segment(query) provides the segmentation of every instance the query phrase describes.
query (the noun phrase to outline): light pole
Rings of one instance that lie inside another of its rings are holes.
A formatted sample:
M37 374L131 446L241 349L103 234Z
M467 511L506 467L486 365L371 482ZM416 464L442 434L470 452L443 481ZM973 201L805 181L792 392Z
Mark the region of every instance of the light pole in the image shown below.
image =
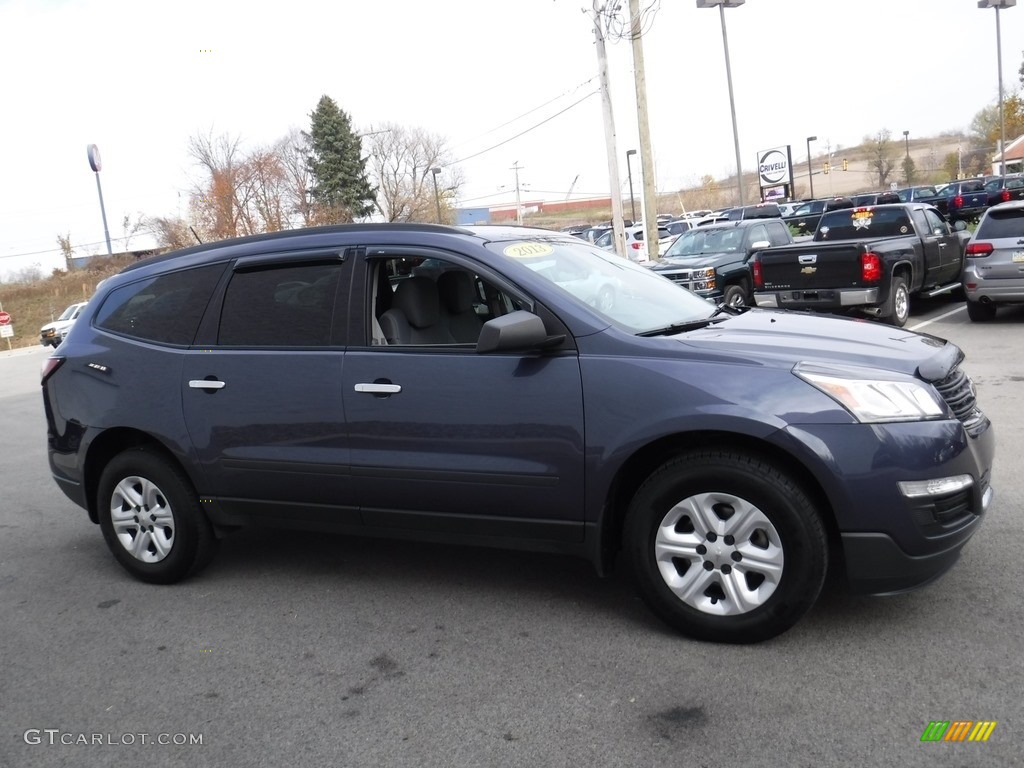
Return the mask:
M1005 133L1002 72L1001 48L1000 10L1016 6L1016 0L978 0L978 7L983 9L988 8L995 8L996 15L997 56L1000 141L999 149L1000 165L1000 175L1005 175Z
M638 152L635 149L627 150L626 156L629 185L631 208L631 222L635 223L636 219L635 214L635 203L633 189L631 170L631 163L630 158Z
M440 200L437 181L437 176L441 173L442 169L438 167L433 167L431 170L435 195L435 199L437 219L438 224L442 223Z
M814 199L813 181L813 173L811 157L810 144L813 141L817 141L817 136L810 136L806 138L807 148L807 157L808 173L810 189L810 195L811 199Z
M112 248L107 223L99 173L101 169L101 159L97 145L93 144L89 144L87 148L88 157L91 168L95 173L105 237L108 251L108 256L112 256Z
M909 158L909 131L904 129L903 134L905 141L905 153L907 158Z
M737 122L731 73L731 68L724 11L726 7L734 8L744 4L746 0L696 0L697 8L704 8L719 7L726 67L728 89L733 130L737 172L737 181L740 207L744 205L744 198L742 172L742 165L740 153Z

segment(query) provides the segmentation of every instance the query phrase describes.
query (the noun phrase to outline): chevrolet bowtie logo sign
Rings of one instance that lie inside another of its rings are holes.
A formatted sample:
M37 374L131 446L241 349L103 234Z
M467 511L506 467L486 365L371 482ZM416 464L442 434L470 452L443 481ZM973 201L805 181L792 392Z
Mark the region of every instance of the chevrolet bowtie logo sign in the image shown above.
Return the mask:
M800 272L803 274L810 275L816 272L817 268L813 266L808 266L801 269Z

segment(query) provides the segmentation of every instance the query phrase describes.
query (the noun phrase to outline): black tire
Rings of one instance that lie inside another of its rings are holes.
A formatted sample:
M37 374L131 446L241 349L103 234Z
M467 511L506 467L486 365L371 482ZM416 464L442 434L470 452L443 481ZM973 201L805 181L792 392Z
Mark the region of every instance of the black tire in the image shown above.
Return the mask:
M165 584L174 583L202 569L215 554L217 542L210 524L200 507L198 497L190 481L180 468L154 450L140 448L128 450L114 457L103 470L98 486L97 510L102 533L111 552L124 569L143 582Z
M995 303L985 303L970 301L966 301L968 318L973 322L990 322L995 318L997 309Z
M820 592L827 572L828 544L822 520L804 490L782 471L766 461L746 453L722 449L687 452L665 463L644 482L631 502L625 522L623 547L642 598L663 621L683 633L699 640L734 643L759 642L788 630L812 607ZM739 538L729 534L730 525Z
M743 307L749 305L749 296L744 284L732 284L726 286L723 293L723 303L728 306L733 307Z
M910 309L910 295L904 277L896 275L892 278L885 316L889 323L897 327L904 327L909 319Z

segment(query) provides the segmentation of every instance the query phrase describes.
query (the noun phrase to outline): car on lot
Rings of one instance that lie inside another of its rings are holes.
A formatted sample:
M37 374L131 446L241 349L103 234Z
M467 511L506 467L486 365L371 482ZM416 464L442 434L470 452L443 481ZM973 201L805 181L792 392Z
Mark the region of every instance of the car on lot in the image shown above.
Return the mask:
M648 250L644 241L645 229L643 223L625 227L625 242L629 258L634 261L649 261ZM658 229L659 236L657 256L664 253L675 239L676 235L671 232L667 225L659 224ZM596 246L609 251L614 251L613 230L609 230L595 241Z
M211 243L137 262L105 281L41 372L50 471L59 488L97 524L117 563L142 582L171 583L198 573L214 554L219 537L244 526L282 526L320 536L325 532L528 549L588 558L601 574L625 560L643 598L663 621L697 638L733 642L760 641L790 628L816 602L830 567L859 593L887 593L924 586L949 569L983 521L990 502L994 436L955 345L940 338L839 318L713 305L650 270L562 233L521 227L362 224L290 231ZM608 307L576 292L583 271L613 275L621 291ZM451 267L415 273L428 258ZM142 586L141 601L159 598Z
M993 206L986 211L966 247L964 268L961 280L966 297L968 317L973 321L989 321L994 319L999 304L1024 304L1024 201L1016 200Z
M736 307L750 304L752 295L752 278L748 263L755 252L773 247L791 245L793 241L789 230L780 219L763 219L751 218L697 228L678 237L659 260L650 266L651 269L706 299Z
M86 305L86 302L78 302L68 306L57 319L42 326L40 330L40 340L42 345L56 347L62 342L67 333L79 316Z
M985 183L984 187L988 196L988 207L1013 200L1024 200L1024 175L1017 174L1015 175L1001 176L990 179Z

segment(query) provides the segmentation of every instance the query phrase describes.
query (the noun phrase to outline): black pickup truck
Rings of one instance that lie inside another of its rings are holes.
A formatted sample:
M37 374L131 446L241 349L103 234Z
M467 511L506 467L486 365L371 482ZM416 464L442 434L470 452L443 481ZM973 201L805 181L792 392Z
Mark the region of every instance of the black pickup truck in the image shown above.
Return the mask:
M754 286L754 300L757 306L846 313L858 312L882 318L899 328L906 324L911 296L933 295L958 289L966 243L970 236L961 221L952 228L933 206L909 203L836 210L824 214L811 242L756 252L750 262Z

